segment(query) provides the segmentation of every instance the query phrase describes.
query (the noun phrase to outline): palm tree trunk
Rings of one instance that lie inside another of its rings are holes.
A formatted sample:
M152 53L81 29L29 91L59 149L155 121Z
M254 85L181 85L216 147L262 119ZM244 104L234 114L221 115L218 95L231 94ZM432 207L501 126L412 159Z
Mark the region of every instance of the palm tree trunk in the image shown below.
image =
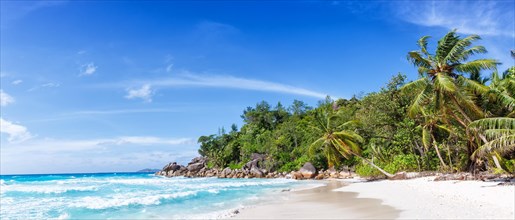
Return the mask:
M376 165L371 161L356 154L352 152L351 153L355 156L356 156L361 159L363 160L375 168L378 169L378 170L389 178L395 177L394 176L394 175L387 172Z
M448 144L446 144L447 148L448 156L449 164L452 170L453 165L451 156L451 152L450 148Z
M492 155L492 160L493 158L494 163L498 169L504 170L503 169L500 164L498 159L497 159L496 155Z
M436 140L433 134L432 133L432 129L431 130L430 129L431 135L433 142L432 144L435 149L435 150L440 161L444 168L447 168L447 166L442 157L439 150L437 145L435 144L435 140Z
M447 168L447 166L442 157L440 153L437 145L433 143L433 145L437 154L438 157L440 161L444 168Z
M421 171L421 167L419 158L417 156L416 159L419 173ZM416 156L416 154L415 147L410 148L412 149L414 155Z
M503 170L496 156L494 155L492 155L492 158L497 169ZM482 134L478 134L478 135L482 141L486 144L489 141L487 141L485 136Z

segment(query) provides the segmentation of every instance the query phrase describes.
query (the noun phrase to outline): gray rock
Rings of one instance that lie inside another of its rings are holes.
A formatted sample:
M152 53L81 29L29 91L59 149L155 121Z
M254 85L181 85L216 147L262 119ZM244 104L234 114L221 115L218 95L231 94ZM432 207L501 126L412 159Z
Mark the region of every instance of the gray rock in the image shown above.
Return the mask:
M308 179L312 178L316 176L316 169L310 162L306 162L303 167L299 170L300 174L305 178Z
M188 171L191 172L197 172L201 170L204 166L204 164L202 163L192 163L194 164L189 164L187 167Z
M180 165L176 165L178 164L175 162L173 162L168 164L164 167L163 167L162 171L166 171L166 172L170 171L174 171L180 168Z
M290 174L291 175L291 179L303 179L303 175L299 172L292 171Z
M255 159L253 160L252 160L248 162L244 165L243 169L247 169L249 170L253 168L254 167L258 167L258 164L259 160Z
M192 159L188 164L188 166L194 164L200 163L202 164L206 164L207 162L207 158L203 157L196 157Z
M251 168L250 172L253 176L258 178L262 178L264 175L262 171L256 167L252 167L252 170Z
M220 174L221 179L222 178L226 178L232 171L228 166L227 168L223 169Z

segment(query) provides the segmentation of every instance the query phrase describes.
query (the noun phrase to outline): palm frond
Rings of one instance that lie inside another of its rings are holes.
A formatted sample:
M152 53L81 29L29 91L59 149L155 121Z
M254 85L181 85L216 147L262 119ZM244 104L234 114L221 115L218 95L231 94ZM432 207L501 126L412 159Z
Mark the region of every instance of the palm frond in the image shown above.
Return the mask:
M489 153L494 152L498 152L502 154L509 153L515 151L515 135L507 135L500 137L488 142L480 147L474 152L473 156L477 156L482 157L487 156Z
M469 92L462 90L455 93L454 96L458 104L457 108L462 108L463 110L473 114L476 118L480 118L484 117L484 114L483 109L478 106L475 102L475 96Z
M422 130L422 141L423 145L426 150L429 149L429 148L431 144L431 136L430 131L426 128L424 127Z
M482 84L476 81L468 79L462 76L458 76L458 80L457 78L458 83L462 85L466 88L478 94L483 94L487 93L489 89L488 86Z
M324 145L325 140L326 141L324 137L318 139L310 145L308 149L308 153L311 155L315 155L317 150L323 145Z
M337 152L345 158L348 159L352 156L350 153L350 147L346 145L343 141L338 139L334 139L333 141L332 139L332 145Z
M459 40L459 38L456 34L456 30L451 30L453 31L448 32L445 36L438 41L438 43L436 53L436 60L439 62L444 63L445 58L456 44Z
M446 63L453 63L458 62L460 57L465 49L472 44L472 41L480 39L481 38L477 35L470 35L456 42L447 54L443 60Z
M336 127L339 129L343 129L346 128L350 126L354 126L359 125L359 121L355 120L352 120L348 121Z
M349 148L350 149L349 153L352 154L361 155L361 149L359 145L357 143L350 140L342 140Z
M482 70L496 70L498 64L500 64L497 60L493 59L479 59L471 61L470 62L458 65L453 69L456 71L462 73L480 72Z
M512 109L515 108L515 98L510 96L506 92L502 92L496 89L493 89L487 92L490 94L492 94L492 98L506 106L508 109Z
M418 92L423 90L429 83L427 79L428 78L421 78L414 81L407 83L403 86L401 87L401 91L406 92Z
M454 93L456 90L457 89L455 84L454 83L452 78L442 73L438 73L435 78L434 83L436 89L449 94Z
M436 125L436 129L437 127L438 129L446 132L450 134L454 133L451 128L447 127L449 126L441 125Z
M418 70L419 76L423 77L425 75L429 74L429 73L431 70L431 68L428 68L423 66L419 66L417 70Z
M421 66L427 68L431 68L431 62L428 60L422 57L422 56L419 51L410 51L412 52L408 52L408 54L407 59L415 66Z
M355 132L349 131L343 130L345 131L335 132L332 134L336 136L340 139L346 139L351 140L357 142L363 142L363 138Z
M430 98L429 93L429 89L425 89L419 93L415 98L408 110L408 115L413 118L418 114L422 112L423 112L424 107L424 103Z
M472 47L463 51L457 58L457 61L464 61L468 59L470 57L477 54L483 54L487 52L486 48L482 46L475 46L473 47Z
M431 37L429 36L424 36L420 38L417 42L418 45L422 53L423 53L427 56L431 56L430 55L427 50L427 43L428 45L427 40Z
M486 118L477 120L469 124L469 128L474 129L480 130L497 129L515 129L515 118L500 117L496 117L494 118Z
M484 133L487 139L491 139L490 140L502 137L503 136L510 135L514 135L515 133L515 129L488 129L484 131Z

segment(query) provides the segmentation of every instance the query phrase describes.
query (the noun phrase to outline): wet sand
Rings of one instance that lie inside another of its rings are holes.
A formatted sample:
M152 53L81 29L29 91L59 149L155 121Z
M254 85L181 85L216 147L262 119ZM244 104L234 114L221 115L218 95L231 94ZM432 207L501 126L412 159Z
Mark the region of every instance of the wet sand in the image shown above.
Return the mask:
M347 184L340 181L327 181L327 185L315 188L297 191L285 192L280 193L269 199L267 203L239 210L240 213L233 217L236 219L358 219L394 219L399 217L400 211L390 206L383 204L382 200L367 198L357 198L358 193L353 192L333 191L344 186Z

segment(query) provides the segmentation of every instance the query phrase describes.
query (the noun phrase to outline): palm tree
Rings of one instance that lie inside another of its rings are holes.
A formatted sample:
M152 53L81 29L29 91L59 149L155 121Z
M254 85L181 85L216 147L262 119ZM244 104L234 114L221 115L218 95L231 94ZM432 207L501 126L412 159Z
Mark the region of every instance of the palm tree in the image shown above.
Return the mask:
M454 29L439 40L435 54L428 53L427 42L429 36L425 36L419 39L418 44L420 50L416 51L412 51L408 53L408 60L417 67L421 78L405 85L402 89L406 91L414 92L417 94L412 104L409 109L409 116L414 117L421 114L426 116L424 111L437 113L445 123L451 125L453 120L465 129L474 120L479 119L484 117L484 112L476 103L475 98L476 94L483 94L489 91L488 87L475 80L480 78L477 74L484 70L495 70L499 63L495 60L491 59L478 59L466 62L471 55L486 53L486 49L482 46L471 46L473 42L481 38L477 35L471 35L461 39ZM469 153L474 152L475 148L474 136L467 134L469 143ZM470 77L465 77L464 74L470 74ZM484 141L484 137L479 137Z
M323 111L325 112L317 112L316 119L316 125L311 127L313 128L322 134L322 136L311 144L309 148L309 153L313 155L316 151L321 149L327 158L329 167L332 167L339 164L341 156L348 159L354 156L358 157L371 165L390 178L394 176L380 168L372 162L360 156L361 149L359 143L363 142L363 138L353 131L344 129L357 122L353 121L349 121L342 123L338 123L339 116Z
M417 67L421 78L413 82L406 84L403 88L410 88L417 92L418 95L410 108L410 114L413 115L420 112L424 102L427 102L429 98L436 109L440 111L446 108L452 108L451 116L460 122L464 127L472 121L469 115L471 115L481 118L483 114L482 110L475 103L471 95L470 91L486 92L487 88L478 82L462 76L466 73L470 74L479 72L482 70L495 70L498 62L492 59L477 59L469 62L465 62L471 55L486 53L486 49L482 46L476 46L470 47L473 41L480 39L479 35L471 35L461 39L457 35L455 30L452 30L441 39L439 40L435 54L430 54L427 49L427 40L430 36L425 36L419 39L418 44L420 51L412 51L408 53L408 60ZM452 114L456 111L460 116Z

